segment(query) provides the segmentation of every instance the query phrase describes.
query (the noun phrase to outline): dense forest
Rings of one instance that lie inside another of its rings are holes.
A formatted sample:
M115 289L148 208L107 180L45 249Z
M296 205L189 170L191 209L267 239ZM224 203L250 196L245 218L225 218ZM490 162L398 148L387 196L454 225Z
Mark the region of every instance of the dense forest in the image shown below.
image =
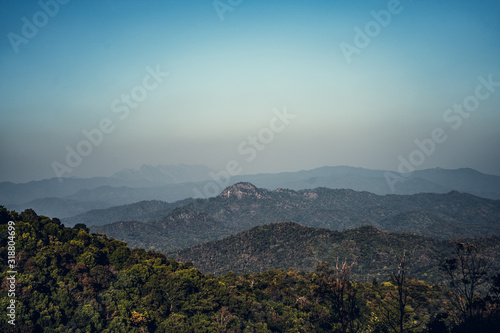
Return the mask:
M259 226L217 241L208 242L176 252L166 253L166 257L185 262L192 262L195 267L207 274L221 275L232 271L237 274L256 273L271 269L286 269L290 267L309 272L314 271L320 261L334 263L338 257L355 263L351 271L352 278L364 282L370 282L374 279L385 280L390 277L398 257L405 251L407 260L407 267L414 279L437 283L443 279L439 268L440 264L454 253L454 243L446 240L406 233L393 233L381 231L370 225L341 231L307 227L293 222L281 222ZM494 236L477 238L475 242L480 242L485 252L490 253L493 261L500 262L500 253L497 248L500 243L500 236Z
M496 262L480 242L469 240L456 241L449 256L440 263L443 285L412 279L411 262L405 251L399 253L389 278L384 281L359 282L353 279L351 273L353 263L341 257L330 263L320 262L312 273L289 268L237 275L232 272L217 277L203 274L190 263L182 263L167 258L162 254L141 249L130 250L125 243L109 238L103 234L90 234L86 225L78 224L71 228L64 227L59 220L37 215L32 209L22 213L10 212L0 206L1 308L6 309L15 299L15 326L9 323L12 318L2 314L0 321L0 331L15 332L496 332L500 324L500 276ZM15 295L11 294L10 271L16 268ZM14 252L9 242L15 241L15 265L9 268L7 259Z

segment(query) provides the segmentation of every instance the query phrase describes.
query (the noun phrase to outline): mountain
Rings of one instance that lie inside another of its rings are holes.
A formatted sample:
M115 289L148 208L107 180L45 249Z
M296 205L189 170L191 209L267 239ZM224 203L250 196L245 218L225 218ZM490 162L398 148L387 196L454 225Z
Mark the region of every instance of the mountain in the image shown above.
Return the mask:
M193 199L186 199L170 203L155 200L151 201L143 201L129 205L117 206L105 209L98 209L85 212L81 214L66 218L62 218L61 221L67 226L73 226L80 223L90 226L108 224L119 221L134 221L147 222L156 220L172 212L175 208L189 204Z
M102 186L91 189L82 189L70 195L65 196L61 198L56 197L52 197L33 200L26 203L6 205L9 209L20 211L27 209L36 209L43 215L52 217L67 218L93 210L132 204L142 201L154 201L173 202L182 200L193 196L193 188L199 187L204 185L204 183L187 183L185 184L173 184L151 187L141 188L137 188L122 186L118 187L108 186ZM76 205L74 211L68 208L68 203ZM79 207L76 206L80 203Z
M228 179L215 173L211 173L208 167L183 165L175 166L158 166L154 167L146 165L137 170L123 170L110 177L100 177L85 179L77 179L65 178L61 183L57 178L24 184L0 183L0 202L10 209L22 210L35 207L39 213L48 216L69 217L65 199L83 203L73 216L89 210L135 203L140 201L153 200L172 202L192 197L203 198L215 196L226 187L242 182L249 182L261 188L272 190L280 188L299 190L321 187L336 189L350 189L358 191L367 191L378 195L391 194L441 193L457 191L491 199L500 199L500 177L481 173L471 169L446 170L437 168L419 171L403 176L385 171L341 166L337 167L325 167L304 171L279 173L275 174L240 175ZM50 198L50 202L41 200Z
M155 188L165 185L176 185L184 183L191 183L189 190L197 182L201 182L210 180L209 173L212 171L208 167L200 165L184 165L168 166L160 165L155 167L147 165L144 165L138 170L127 169L120 171L109 177L77 178L55 178L18 184L10 182L0 182L0 202L10 205L15 205L24 204L33 200L52 197L57 198L65 198L72 195L77 199L80 200L78 192L84 190L91 191L102 187L115 188L115 194L123 192L130 196L131 190L151 188L154 193ZM192 196L193 192L191 191L188 196L180 198L181 199ZM176 188L174 187L168 191L175 192ZM114 204L124 204L120 201ZM133 198L134 202L141 201Z
M105 209L113 206L113 204L100 201L96 201L78 200L66 198L49 197L47 198L35 199L24 204L8 205L9 209L19 211L23 211L26 209L32 209L38 211L43 212L43 215L53 217L58 216L62 218L84 213L90 210L97 209Z
M386 195L382 196L367 192L360 192L344 189L338 190L323 188L297 191L281 189L271 191L259 188L249 183L240 183L227 188L217 197L206 199L197 199L182 207L177 208L170 214L147 224L156 228L156 236L161 235L164 239L160 242L148 242L149 234L138 229L134 239L126 238L120 228L128 228L126 223L100 226L90 226L92 231L105 233L113 237L126 241L133 247L138 246L136 242L139 238L142 244L149 244L145 248L165 252L180 249L206 241L215 240L258 226L275 222L290 221L299 223L305 226L335 230L343 230L370 225L387 232L405 232L445 239L453 238L459 235L470 237L500 234L500 201L487 199L455 191L445 194Z
M0 183L0 202L10 209L20 211L27 209L33 209L46 216L65 218L80 214L92 210L135 203L147 200L153 200L169 202L173 202L192 197L195 193L192 189L205 186L206 182L197 183L192 181L202 179L205 173L205 179L209 178L210 169L202 166L179 165L181 166L143 166L138 171L124 170L110 177L98 177L85 179L65 178L61 182L56 178L40 181L17 184L6 182ZM190 181L186 183L176 183L176 181ZM154 177L155 169L159 175Z
M469 168L456 169L452 170L438 168L416 171L410 174L400 174L393 172L344 166L333 167L327 166L320 168L295 172L287 172L275 174L259 174L234 177L235 182L249 182L259 187L270 189L285 188L297 190L321 187L336 189L352 189L358 191L366 191L377 194L406 194L429 193L446 193L454 190L492 199L500 199L500 177L498 176L484 174Z
M100 226L95 225L90 227L92 232L106 234L116 239L126 241L128 245L134 248L142 248L162 252L166 252L185 248L215 239L218 239L230 234L237 232L238 228L216 220L204 213L193 209L188 205L176 209L169 215L157 221L147 223L135 221L117 222Z
M64 178L63 182L55 178L18 184L10 182L4 182L0 183L0 202L10 205L20 205L38 199L54 197L61 198L75 193L83 189L92 189L101 186L123 186L122 181L104 177L95 177L93 178L80 179L76 178Z
M231 271L237 274L261 272L272 269L286 269L293 267L299 270L313 272L320 261L335 263L337 258L346 258L356 263L352 272L355 280L370 281L374 278L385 280L390 276L394 262L394 258L406 251L409 272L413 278L439 283L441 278L438 269L441 262L452 255L454 245L448 240L441 240L429 237L407 234L388 233L369 226L339 232L330 230L307 227L291 222L284 222L259 226L217 241L208 242L166 255L176 260L192 263L205 274L224 275ZM500 255L496 248L500 243L500 235L484 239L485 246L496 256Z

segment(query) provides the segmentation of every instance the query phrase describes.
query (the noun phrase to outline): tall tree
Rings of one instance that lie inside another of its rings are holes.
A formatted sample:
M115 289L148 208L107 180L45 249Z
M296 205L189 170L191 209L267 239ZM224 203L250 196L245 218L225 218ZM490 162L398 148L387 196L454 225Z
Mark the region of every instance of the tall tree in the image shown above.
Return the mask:
M445 261L442 265L442 270L446 278L447 285L453 292L452 302L457 309L459 314L458 321L459 326L466 328L467 331L474 332L483 324L484 313L486 309L484 301L491 290L491 282L496 271L494 266L496 262L491 252L486 250L486 247L478 240L474 240L470 241L462 239L453 240L454 246L454 251L453 256Z
M320 262L317 268L317 272L319 276L319 291L324 299L331 305L332 309L334 325L335 331L346 333L347 332L354 333L361 330L361 318L362 314L359 305L359 300L357 296L357 291L351 279L351 273L354 262L348 264L347 259L340 263L337 257L335 265L324 262Z
M406 262L406 251L403 251L403 255L399 258L396 270L392 273L391 280L395 287L396 291L390 291L386 297L379 303L379 307L385 318L390 329L394 332L400 333L403 332L408 332L417 328L423 324L416 319L416 313L421 304L418 304L414 307L410 307L411 293L408 275L408 270Z

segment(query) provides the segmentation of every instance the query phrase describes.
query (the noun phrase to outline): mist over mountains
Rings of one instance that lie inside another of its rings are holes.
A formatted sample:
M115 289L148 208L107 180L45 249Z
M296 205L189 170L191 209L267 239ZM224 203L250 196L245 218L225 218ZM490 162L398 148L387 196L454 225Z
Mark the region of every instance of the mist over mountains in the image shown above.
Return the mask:
M205 197L218 195L225 187L241 182L249 182L258 187L273 190L279 188L298 190L322 187L337 189L343 188L383 195L388 194L446 193L453 190L493 199L500 199L500 177L481 173L472 169L464 169L448 170L439 168L417 171L399 178L404 181L394 183L393 192L387 181L387 171L340 166L334 167L324 167L310 170L272 174L240 175L228 179L220 172L211 171L208 167L199 165L160 166L155 167L146 165L137 170L126 169L116 173L110 177L98 177L85 179L65 178L61 181L56 178L19 184L7 182L0 183L0 201L9 209L20 211L31 208L44 215L61 218L71 217L95 209L100 209L152 200L171 202L201 195Z
M155 167L150 165L142 165L138 170L130 169L124 169L113 174L111 177L123 181L131 181L139 183L143 182L145 187L150 182L158 185L161 184L173 184L199 182L209 180L209 173L213 171L206 166L200 165L190 165L182 164L174 166L159 165Z

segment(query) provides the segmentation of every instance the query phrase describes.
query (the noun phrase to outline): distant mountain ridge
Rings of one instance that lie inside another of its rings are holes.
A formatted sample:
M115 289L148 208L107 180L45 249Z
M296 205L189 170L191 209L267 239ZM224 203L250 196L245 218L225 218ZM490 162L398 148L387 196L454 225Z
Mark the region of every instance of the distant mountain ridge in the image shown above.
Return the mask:
M330 167L326 166L317 169L271 174L248 175L240 178L236 177L240 181L247 181L257 186L269 189L286 188L297 190L320 187L336 189L344 188L359 191L366 191L377 194L406 194L429 193L447 193L454 190L492 199L500 199L500 176L488 175L469 168L451 169L434 168L418 171L408 174L401 175L396 172L392 172L381 170L374 170L354 167L342 166ZM388 173L402 180L393 184L394 192L388 182Z
M0 184L0 202L10 209L21 210L32 208L44 215L62 218L73 216L94 209L100 209L150 200L173 202L187 198L214 195L204 191L205 187L217 188L221 191L226 187L241 182L249 182L261 188L272 190L279 188L299 190L321 187L338 189L342 188L369 192L382 195L387 194L447 193L454 190L492 199L500 199L500 177L481 173L471 169L448 170L439 168L417 171L407 177L400 177L403 181L392 184L394 192L387 180L387 172L382 170L373 170L343 166L333 167L325 167L309 170L271 174L241 175L233 177L228 180L220 179L212 179L209 168L201 166L178 165L180 166L144 166L137 170L123 170L110 177L100 177L85 179L65 179L61 182L56 178L41 181L18 184L6 182ZM75 207L74 213L67 207Z
M115 188L130 189L138 189L155 188L167 185L176 185L184 183L188 183L195 184L200 181L207 181L211 179L209 175L211 169L205 166L199 165L178 165L172 166L159 165L155 167L148 165L144 165L137 170L127 169L122 170L109 177L75 178L54 178L23 183L0 182L0 202L8 204L22 204L34 200L42 198L64 198L72 195L79 198L78 193L83 190L94 190L103 187Z
M177 166L167 165L159 165L155 167L148 165L142 165L138 170L130 169L125 169L115 173L110 177L128 181L135 181L139 182L144 181L149 181L157 183L158 185L163 184L169 184L190 183L210 180L209 174L212 170L206 166L200 165L192 165L182 164Z
M343 230L370 225L387 232L405 232L445 239L458 236L479 236L500 234L500 201L487 199L455 191L444 194L388 195L382 196L367 192L358 192L353 190L320 188L297 191L282 189L271 191L256 187L249 183L238 183L227 188L217 197L206 199L197 199L184 206L175 208L172 212L158 220L147 223L149 229L152 226L156 228L155 238L160 234L164 239L160 242L148 242L149 234L141 230L139 221L134 221L136 228L132 239L120 229L128 230L125 221L101 226L91 226L92 231L106 234L129 243L130 247L137 247L137 239L143 244L150 244L145 248L165 252L182 249L212 240L216 240L258 226L275 222L288 221L296 222L306 226L336 230Z

